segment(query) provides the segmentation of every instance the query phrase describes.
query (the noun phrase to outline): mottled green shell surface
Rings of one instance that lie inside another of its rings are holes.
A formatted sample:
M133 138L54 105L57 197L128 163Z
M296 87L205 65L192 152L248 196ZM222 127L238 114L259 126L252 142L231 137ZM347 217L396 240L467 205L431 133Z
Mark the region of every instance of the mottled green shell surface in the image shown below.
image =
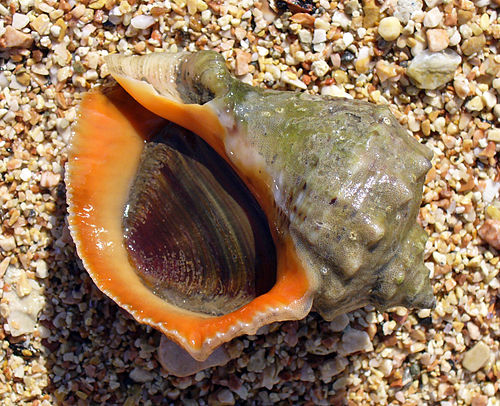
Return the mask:
M185 104L207 104L214 110L227 132L224 142L225 152L235 167L262 167L272 181L275 215L270 221L279 233L290 233L298 254L318 280L313 307L327 319L370 303L382 308L398 305L413 307L431 307L434 301L428 270L423 263L426 234L416 222L425 176L430 167L431 151L410 136L385 106L379 106L361 101L290 92L267 90L246 85L231 76L226 69L224 60L218 53L204 51L194 54L176 54L166 69L157 61L141 60L142 67L127 68L115 63L114 70L122 75L148 81L161 94L179 99ZM173 72L174 91L163 79L166 72Z

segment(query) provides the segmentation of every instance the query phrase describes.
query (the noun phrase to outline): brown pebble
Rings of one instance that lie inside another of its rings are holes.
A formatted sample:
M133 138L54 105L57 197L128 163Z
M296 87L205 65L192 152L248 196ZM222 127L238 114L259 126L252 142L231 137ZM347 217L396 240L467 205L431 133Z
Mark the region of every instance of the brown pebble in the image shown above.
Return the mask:
M304 26L314 26L315 19L316 18L311 15L306 13L297 13L290 17L290 20L295 23L300 24Z
M471 406L486 406L488 402L488 400L487 396L483 395L477 395L473 397L471 402Z
M458 25L462 25L466 23L471 20L473 15L472 11L464 10L458 10L457 15L457 19Z
M363 25L364 28L369 28L374 27L380 18L380 9L377 5L374 0L368 0L364 3L363 10L364 14Z
M492 219L487 219L478 231L479 236L486 242L493 247L498 250L500 250L500 220Z
M23 48L30 48L33 42L33 39L30 34L26 34L16 29L11 26L7 26L4 34L0 39L0 47L5 48L12 48L16 47Z
M252 56L250 53L237 49L235 50L236 54L236 59L235 74L239 76L246 75L249 71L249 64L251 60Z

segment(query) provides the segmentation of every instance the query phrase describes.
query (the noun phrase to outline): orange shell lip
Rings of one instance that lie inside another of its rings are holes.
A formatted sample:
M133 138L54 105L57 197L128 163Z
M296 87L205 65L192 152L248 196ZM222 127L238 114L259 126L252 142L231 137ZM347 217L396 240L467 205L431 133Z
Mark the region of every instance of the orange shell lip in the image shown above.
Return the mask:
M276 321L302 318L309 312L312 304L311 283L289 237L275 239L277 254L277 281L272 289L234 312L215 317L200 314L181 309L154 295L142 282L129 261L128 254L123 242L121 219L131 183L135 175L144 143L148 136L165 121L137 103L122 89L116 86L111 89L101 89L88 93L81 102L79 122L72 140L72 148L66 170L66 181L68 196L69 225L78 253L86 269L98 287L118 304L132 314L139 322L147 324L157 329L186 349L196 360L203 361L220 345L239 335L255 333L261 326ZM210 122L213 131L218 119L209 107L195 105L197 123ZM192 113L189 105L180 106L170 102L175 112L173 121L186 121ZM220 124L216 131L224 131Z

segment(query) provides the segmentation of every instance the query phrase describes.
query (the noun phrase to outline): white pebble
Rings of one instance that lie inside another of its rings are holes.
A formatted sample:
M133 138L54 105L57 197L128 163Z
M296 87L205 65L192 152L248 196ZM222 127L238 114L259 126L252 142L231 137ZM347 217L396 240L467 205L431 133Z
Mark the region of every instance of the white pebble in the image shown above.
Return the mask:
M58 37L61 31L61 27L59 25L55 25L55 24L50 27L50 32L53 37Z
M310 31L308 30L302 29L298 32L298 36L301 43L306 44L311 44L312 42L312 36Z
M383 39L387 41L392 41L398 38L401 32L401 24L399 20L395 17L386 17L381 20L378 28L378 32Z
M314 31L314 35L312 41L313 44L317 44L325 42L327 38L326 35L326 31L323 29L317 29Z
M48 275L48 270L47 263L42 259L41 259L36 262L36 269L35 273L37 277L42 279L47 277Z
M7 252L13 250L16 246L16 242L14 237L13 236L9 236L7 237L0 237L0 249L1 249L5 252Z
M340 355L348 355L362 350L367 351L373 351L373 345L367 333L364 331L359 330L348 327L345 331L342 337L342 344L341 348L339 352Z
M468 111L480 111L484 108L484 104L482 99L480 96L476 96L467 102L466 106L465 106Z
M456 70L461 61L461 57L454 51L450 49L438 52L430 52L427 50L423 51L410 61L407 71L408 76L415 82L416 86L422 89L435 89L445 84L453 78Z
M424 18L423 23L426 28L433 28L437 26L438 26L442 19L443 15L443 13L436 7L433 8L427 12Z
M352 99L353 97L348 93L344 90L336 85L331 84L333 85L327 85L322 87L321 90L321 95L326 96L339 97Z
M12 17L12 27L18 30L20 30L28 25L29 21L29 17L27 15L18 13L14 13Z
M21 180L26 181L27 181L31 178L32 174L30 170L27 168L23 168L21 171L20 176Z
M311 66L311 69L318 78L320 78L326 75L330 69L328 65L325 61L321 60L317 61L314 61Z
M497 103L497 98L493 91L492 90L488 90L482 94L482 98L484 103L488 109L492 109Z
M354 39L353 35L349 32L345 32L343 36L343 40L346 47L353 43Z
M153 25L155 21L153 17L152 16L142 15L138 15L140 16L133 17L131 20L131 24L134 28L139 29L146 29Z

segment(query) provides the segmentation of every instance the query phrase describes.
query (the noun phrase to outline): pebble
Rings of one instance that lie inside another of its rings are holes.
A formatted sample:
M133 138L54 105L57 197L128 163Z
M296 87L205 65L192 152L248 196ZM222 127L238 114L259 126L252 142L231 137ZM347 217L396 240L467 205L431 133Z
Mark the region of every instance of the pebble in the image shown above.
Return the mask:
M310 31L305 29L301 29L298 33L298 35L299 39L302 44L308 45L312 43L312 35Z
M48 188L56 186L59 183L60 179L60 174L56 174L52 172L46 171L41 174L40 185L41 187Z
M338 332L342 331L348 326L349 322L349 318L346 314L342 314L333 319L329 324L329 329L333 332Z
M146 29L153 25L155 21L155 20L152 16L144 15L138 15L140 16L133 17L131 20L131 24L134 28L139 29Z
M418 88L431 90L436 89L453 79L455 72L461 61L461 57L454 51L449 49L438 52L431 52L427 50L422 51L410 61L407 71L408 76L411 78Z
M7 252L13 250L16 246L15 238L12 236L7 236L5 237L0 237L0 248L5 252Z
M474 36L464 41L461 48L463 53L467 56L470 56L482 50L486 42L486 40L484 34L482 34L478 36Z
M480 339L481 337L481 333L478 326L472 322L468 322L467 325L467 329L469 333L470 338L475 341Z
M395 17L386 17L381 20L379 24L378 31L379 35L386 41L394 41L400 36L402 27L400 21Z
M45 14L40 14L37 18L30 23L30 26L41 35L46 35L49 33L50 27L50 21L49 17Z
M381 82L385 82L386 80L391 79L397 76L398 74L398 67L396 64L390 63L384 60L379 60L376 65L375 67L375 71Z
M339 374L344 371L349 363L345 357L337 356L336 357L321 363L319 367L320 379L325 383L331 382L331 378Z
M313 44L317 44L321 43L326 42L327 39L326 32L324 29L315 29L314 31L314 35L312 41Z
M221 405L234 405L235 401L233 393L229 390L227 389L223 389L219 391L217 395L217 399L220 403L217 404Z
M487 131L487 139L490 141L497 142L495 143L500 143L500 128L492 128Z
M394 16L398 18L403 24L407 24L412 16L418 12L422 11L423 4L422 0L398 0L395 9Z
M48 270L47 263L43 260L41 259L36 262L36 269L35 273L37 277L43 279L47 277L48 275Z
M442 29L429 29L426 33L428 47L430 51L434 52L438 52L443 50L447 48L449 43L449 38L446 30Z
M373 351L373 345L370 339L368 334L364 331L352 328L347 328L344 333L342 337L342 344L339 349L339 353L345 356L360 351Z
M351 98L352 100L352 96L343 89L338 86L331 84L333 85L326 85L321 88L321 95L326 96L336 97Z
M236 49L235 52L236 52L235 65L235 73L237 76L241 76L245 75L249 72L250 64L252 57L253 56L249 53L239 49Z
M437 26L441 23L443 17L443 13L436 7L434 7L426 13L423 22L424 27L429 28L433 28Z
M490 350L488 346L482 342L477 342L470 350L466 352L462 361L462 366L471 372L475 372L485 365L489 359L490 354Z
M327 74L330 69L329 65L324 61L322 60L318 60L320 61L314 61L311 66L311 71L319 78L321 78Z
M12 27L18 30L20 30L28 25L29 21L29 17L27 15L18 13L14 13L12 17Z
M470 87L468 79L464 76L456 76L454 79L453 85L454 85L455 92L459 97L463 99L468 96L468 95L470 91Z
M155 378L154 377L152 373L143 369L144 368L136 367L129 373L130 380L131 379L135 382L139 383L143 383L151 381Z
M32 36L23 32L19 31L11 26L7 26L3 35L0 39L0 47L9 48L13 48L17 47L22 48L28 48L32 46L33 40Z
M24 181L29 181L27 180L31 179L32 174L30 170L27 168L23 168L21 171L20 175L20 179Z
M466 106L465 106L468 111L472 111L472 112L476 111L480 111L483 110L484 106L484 104L482 99L480 96L476 96L467 102Z
M7 321L9 326L11 335L16 337L21 335L30 333L34 331L38 320L38 315L45 304L45 300L40 286L35 280L29 280L28 282L31 288L30 293L22 297L18 296L16 290L12 290L5 292L3 298L9 305L9 313L7 317Z
M490 110L497 105L497 98L493 90L488 90L482 94L482 99L486 107Z
M500 251L500 220L494 219L487 219L478 231L479 236L486 242L494 248Z

